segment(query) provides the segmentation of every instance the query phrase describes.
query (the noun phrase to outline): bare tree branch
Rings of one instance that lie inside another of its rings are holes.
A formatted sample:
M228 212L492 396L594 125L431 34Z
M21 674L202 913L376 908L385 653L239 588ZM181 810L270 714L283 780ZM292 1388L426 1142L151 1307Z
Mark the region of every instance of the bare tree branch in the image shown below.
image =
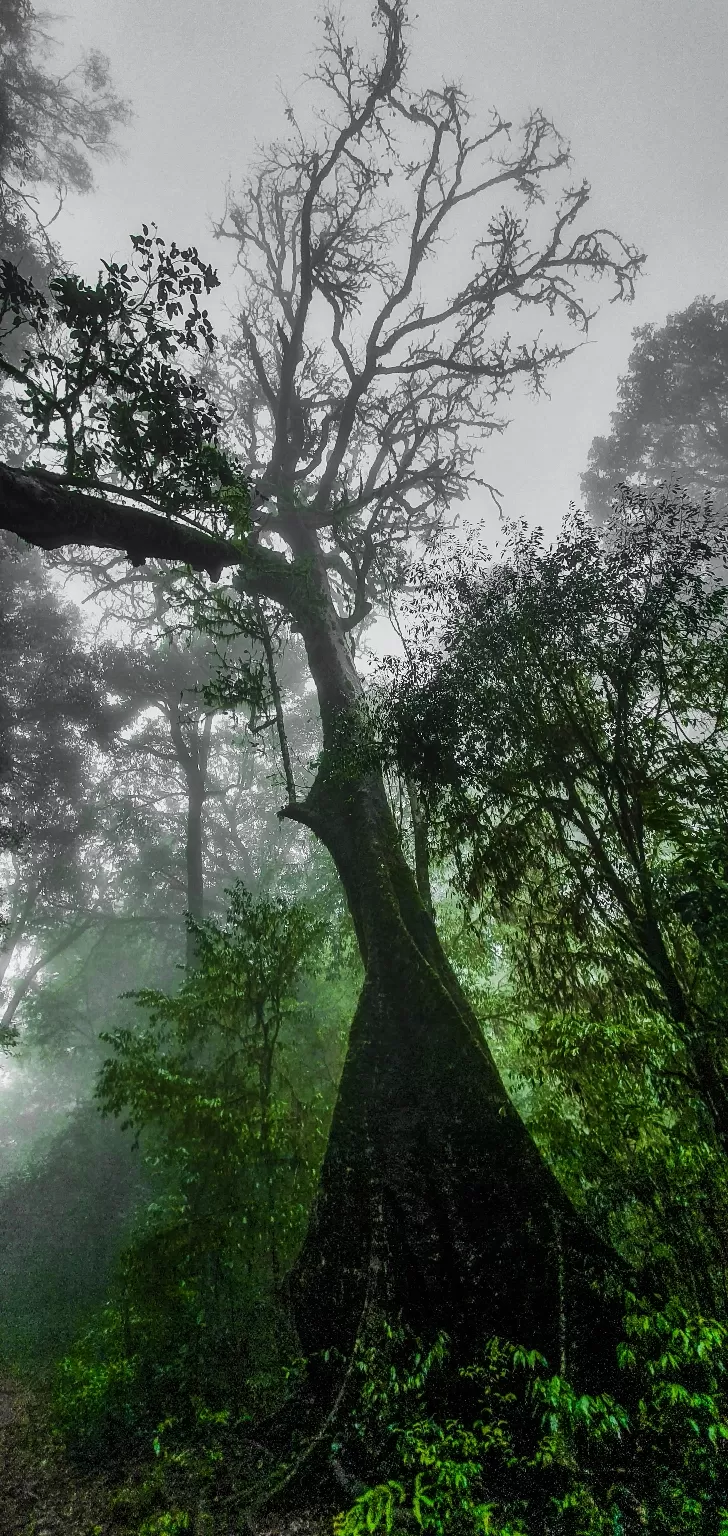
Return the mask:
M405 7L381 0L375 18L383 36L379 58L364 58L332 10L324 15L324 44L312 81L325 95L311 134L288 106L289 134L262 152L254 174L239 199L230 196L216 234L234 241L245 286L245 312L229 345L230 377L219 380L233 439L257 475L269 501L253 509L262 538L275 531L299 554L314 532L329 571L347 593L360 592L351 613L364 615L400 579L406 543L434 538L454 502L489 479L475 473L474 456L488 436L506 426L498 408L520 380L538 392L548 371L578 346L560 333L513 341L509 329L514 315L535 304L549 318L586 331L593 313L580 292L581 280L611 279L617 297L630 298L643 257L609 230L578 231L590 192L587 183L558 190L549 215L546 190L569 165L569 149L543 112L534 110L518 132L496 112L478 133L471 130L469 104L457 86L416 93L406 87ZM482 233L472 248L470 276L438 303L428 302L445 238L458 235L463 206L482 208ZM538 203L545 208L534 223L529 210Z

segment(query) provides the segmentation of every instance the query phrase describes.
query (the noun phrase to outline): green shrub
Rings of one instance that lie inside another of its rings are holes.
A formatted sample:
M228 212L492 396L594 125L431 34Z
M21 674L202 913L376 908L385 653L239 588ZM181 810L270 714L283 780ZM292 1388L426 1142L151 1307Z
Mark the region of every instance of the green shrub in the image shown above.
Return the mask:
M278 1297L278 1283L302 1237L324 1142L329 1109L320 1086L316 990L342 969L332 948L332 929L307 906L274 896L254 899L239 886L232 893L225 927L210 922L196 926L197 963L175 995L146 991L136 996L147 1017L106 1037L114 1052L101 1069L97 1095L104 1113L120 1116L142 1141L146 1170L156 1196L139 1215L133 1238L121 1257L111 1298L97 1322L59 1366L56 1394L58 1426L74 1452L123 1455L124 1442L149 1440L157 1423L171 1416L192 1434L200 1398L215 1412L265 1412L284 1396L296 1341ZM313 1065L301 1065L301 1040L312 1050Z
M84 1336L74 1352L64 1357L57 1366L54 1387L55 1425L73 1451L82 1457L113 1456L139 1431L138 1384L138 1360L126 1356L120 1346L120 1320L114 1308L106 1307L100 1324Z
M190 1515L184 1511L167 1511L144 1520L139 1528L138 1536L180 1536L184 1532L189 1531L191 1527Z
M608 1395L582 1393L561 1375L551 1373L544 1357L493 1338L476 1364L452 1372L443 1338L428 1353L416 1344L404 1369L400 1359L405 1340L400 1330L383 1329L377 1347L360 1350L363 1386L348 1442L334 1445L335 1453L380 1434L382 1479L366 1489L334 1520L335 1536L418 1531L435 1536L622 1536L629 1531L646 1531L651 1536L728 1536L728 1476L725 1453L728 1439L728 1327L717 1321L689 1314L673 1297L656 1309L629 1295L625 1341L620 1353L630 1411ZM461 1413L449 1415L446 1407L460 1395Z

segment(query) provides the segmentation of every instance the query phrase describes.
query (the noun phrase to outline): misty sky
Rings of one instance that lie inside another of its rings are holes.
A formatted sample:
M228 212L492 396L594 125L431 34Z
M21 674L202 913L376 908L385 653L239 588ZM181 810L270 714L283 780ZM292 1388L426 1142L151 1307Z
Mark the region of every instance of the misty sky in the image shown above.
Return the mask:
M593 191L589 225L610 227L648 253L635 304L608 306L606 285L593 293L606 301L590 332L590 343L551 376L551 400L515 396L508 411L513 422L504 436L489 441L482 470L504 493L506 513L554 528L578 489L592 436L607 431L619 373L626 367L632 327L686 306L700 292L728 298L728 6L725 0L487 0L422 0L410 6L411 83L438 86L443 78L461 81L483 116L492 105L517 126L531 107L541 106L573 148L573 180L590 179ZM294 101L316 44L319 4L274 0L66 0L57 33L70 62L84 44L109 54L117 87L131 100L136 118L123 135L124 157L98 168L96 195L83 201L75 197L54 227L65 255L90 278L100 256L128 254L127 234L154 219L165 238L194 242L218 269L232 303L236 287L227 281L233 248L212 241L211 219L221 213L225 182L240 183L255 146L285 127L278 85ZM369 0L350 0L343 9L365 50L371 37ZM484 501L471 510L493 519Z

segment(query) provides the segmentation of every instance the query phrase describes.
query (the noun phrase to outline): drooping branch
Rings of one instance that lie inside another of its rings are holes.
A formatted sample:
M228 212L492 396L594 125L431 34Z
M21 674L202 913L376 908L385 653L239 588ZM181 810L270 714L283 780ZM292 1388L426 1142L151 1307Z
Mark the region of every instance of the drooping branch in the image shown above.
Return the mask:
M216 538L189 524L159 514L118 503L71 488L59 478L44 471L41 475L0 464L0 527L47 551L73 545L110 549L125 554L135 566L151 559L187 565L217 581L226 567L236 567L233 580L237 589L252 597L262 596L286 608L295 620L307 591L294 565L277 552L249 539L245 544Z
M234 544L214 537L193 527L149 511L109 501L68 486L61 479L46 472L41 475L0 464L0 527L47 551L74 544L122 551L137 566L149 559L161 559L189 565L218 581L224 567L241 564L241 551Z

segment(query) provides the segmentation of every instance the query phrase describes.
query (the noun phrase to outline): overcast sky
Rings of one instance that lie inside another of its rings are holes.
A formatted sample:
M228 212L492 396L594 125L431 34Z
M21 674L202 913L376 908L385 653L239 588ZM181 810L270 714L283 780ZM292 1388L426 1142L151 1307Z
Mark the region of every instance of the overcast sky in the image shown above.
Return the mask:
M539 105L572 145L574 181L586 176L593 188L589 224L610 226L647 253L647 264L633 305L606 305L591 328L589 344L551 375L550 400L515 396L510 407L511 425L503 438L490 440L483 462L484 473L503 490L506 512L554 528L578 490L592 436L607 431L619 373L626 368L633 327L683 308L700 292L728 298L728 4L723 0L422 0L410 6L411 81L421 86L459 80L483 114L493 105L515 124ZM126 255L128 234L153 219L165 237L194 242L227 280L231 249L212 240L211 220L221 212L225 182L240 183L255 147L285 127L278 86L294 100L317 43L319 3L262 0L66 0L57 33L70 60L83 46L100 48L111 58L116 85L134 106L134 121L123 134L123 158L98 168L96 195L70 203L55 226L63 251L88 276L94 276L99 256ZM371 37L369 0L350 0L343 8L364 49ZM481 502L472 504L472 515L493 516Z

